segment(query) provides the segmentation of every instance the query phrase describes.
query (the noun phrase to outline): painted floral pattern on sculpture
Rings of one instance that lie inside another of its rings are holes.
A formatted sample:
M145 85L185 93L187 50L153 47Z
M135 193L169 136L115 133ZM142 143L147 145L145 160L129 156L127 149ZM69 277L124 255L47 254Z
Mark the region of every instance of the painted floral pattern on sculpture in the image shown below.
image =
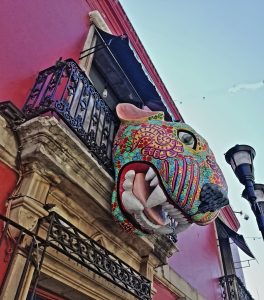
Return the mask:
M168 220L174 220L177 225L176 233L185 229L193 222L203 226L216 218L220 208L228 203L227 196L227 187L221 171L206 141L187 124L179 122L166 122L163 118L163 113L144 111L137 108L130 104L118 104L117 113L121 120L121 124L116 136L113 149L113 159L115 170L115 188L112 198L112 210L115 220L120 223L124 230L138 234L150 233L165 234L170 233L171 229L168 225Z

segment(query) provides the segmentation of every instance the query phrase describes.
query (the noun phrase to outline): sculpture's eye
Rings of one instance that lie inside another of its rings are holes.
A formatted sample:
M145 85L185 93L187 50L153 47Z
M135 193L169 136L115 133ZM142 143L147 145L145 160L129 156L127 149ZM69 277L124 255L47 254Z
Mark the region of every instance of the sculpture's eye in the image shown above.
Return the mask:
M178 136L180 140L180 141L189 147L193 149L195 149L196 145L196 139L193 134L186 131L180 131L178 132Z

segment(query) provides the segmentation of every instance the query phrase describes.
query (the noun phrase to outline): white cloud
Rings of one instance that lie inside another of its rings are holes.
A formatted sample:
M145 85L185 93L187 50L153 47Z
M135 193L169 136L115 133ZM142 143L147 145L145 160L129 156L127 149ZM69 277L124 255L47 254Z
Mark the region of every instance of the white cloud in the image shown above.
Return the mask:
M264 87L264 80L262 80L262 81L254 83L244 83L235 85L227 90L229 91L227 92L233 93L240 92L238 91L245 90L256 90Z

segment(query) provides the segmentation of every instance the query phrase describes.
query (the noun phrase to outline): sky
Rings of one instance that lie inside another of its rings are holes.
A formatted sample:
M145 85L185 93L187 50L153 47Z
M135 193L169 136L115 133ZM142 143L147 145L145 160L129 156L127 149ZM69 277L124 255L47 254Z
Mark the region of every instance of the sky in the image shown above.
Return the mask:
M253 214L247 201L240 196L244 188L235 176L229 165L225 162L224 153L233 146L237 144L246 144L252 146L257 153L254 161L255 173L255 183L264 183L264 124L264 74L264 0L216 0L121 0L120 1L164 83L175 102L186 123L190 125L206 139L214 153L228 183L230 203L234 211L241 211L249 216L249 220L245 220L244 215L236 214L241 226L238 232L243 235L257 260L246 262L250 258L241 252L242 266L251 266L243 268L247 287L253 297L257 300L264 300L264 242L259 231Z

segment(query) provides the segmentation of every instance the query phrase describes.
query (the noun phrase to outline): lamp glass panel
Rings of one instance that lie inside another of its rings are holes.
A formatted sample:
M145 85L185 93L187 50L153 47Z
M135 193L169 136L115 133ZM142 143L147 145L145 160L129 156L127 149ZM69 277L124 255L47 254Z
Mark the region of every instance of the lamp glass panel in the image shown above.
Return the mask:
M233 159L233 158L232 156L230 163L233 170L234 172L236 168L236 165Z
M261 202L258 202L259 207L262 214L264 214L264 201L259 201Z
M264 194L263 190L255 190L255 194L257 198L256 202L257 200L259 202L260 201L264 203Z
M239 151L235 153L234 152L233 159L235 161L235 165L238 166L242 164L249 164L253 163L251 161L251 157L249 152L245 151ZM232 163L232 160L231 161ZM233 166L232 167L233 169Z

